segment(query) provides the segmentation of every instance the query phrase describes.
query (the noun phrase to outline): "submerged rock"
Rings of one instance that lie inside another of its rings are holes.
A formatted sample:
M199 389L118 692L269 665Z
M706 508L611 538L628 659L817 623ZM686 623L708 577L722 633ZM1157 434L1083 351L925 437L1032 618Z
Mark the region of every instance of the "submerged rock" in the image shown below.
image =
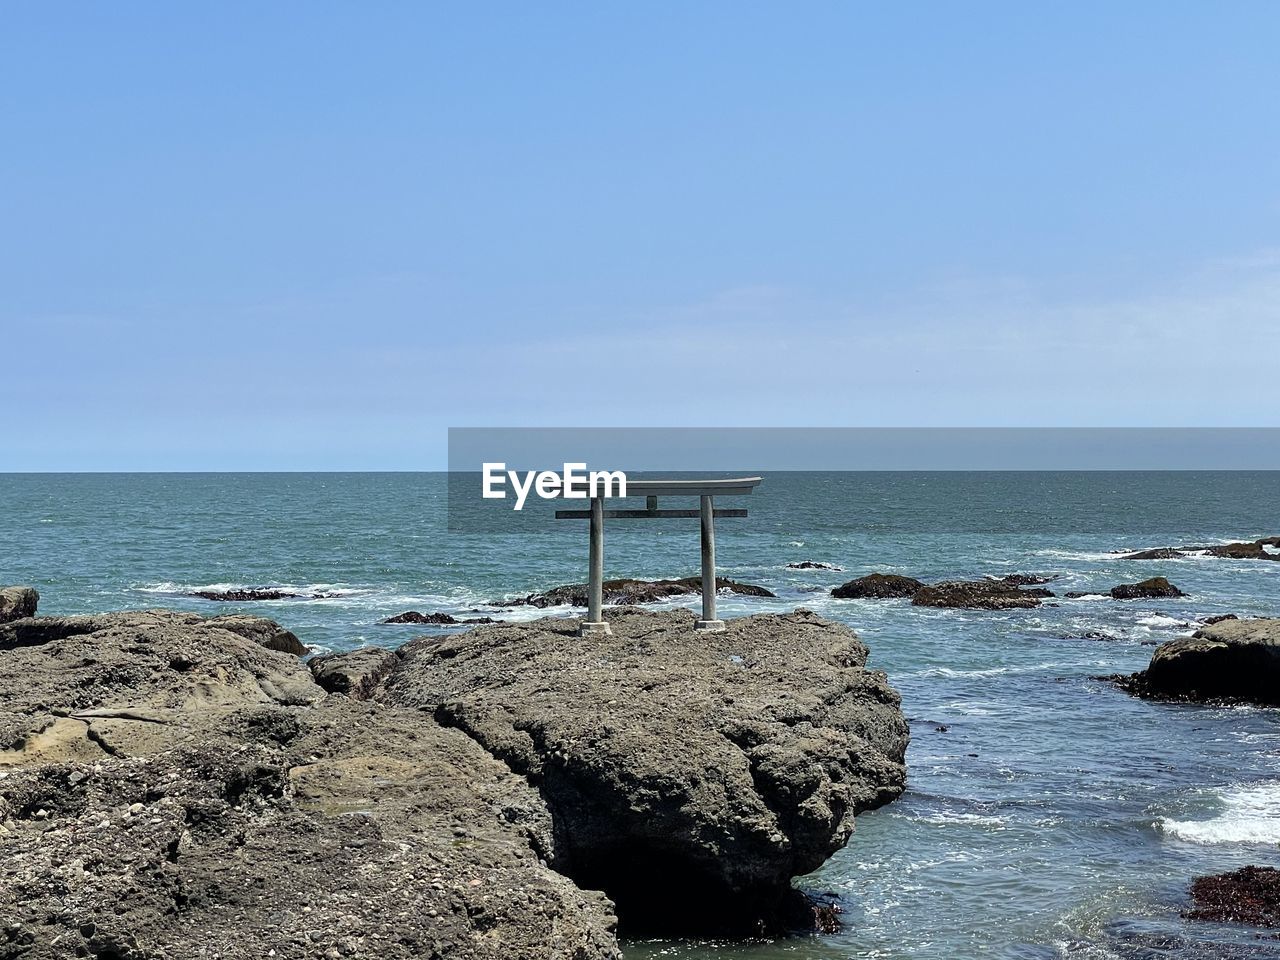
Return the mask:
M1041 575L1016 573L999 577L990 577L993 581L1014 587L1042 585L1057 580L1060 575Z
M1147 669L1136 674L1108 678L1135 695L1158 699L1201 701L1230 700L1252 702L1267 705L1280 705L1280 619L1223 620L1203 627L1190 637L1182 637L1159 645Z
M458 730L444 728L419 711L325 694L301 660L252 640L271 637L270 630L236 630L236 619L152 611L83 617L25 619L0 628L0 884L0 956L117 958L219 956L227 960L257 960L268 955L314 960L336 956L481 960L616 960L613 909L603 894L582 890L545 864L558 856L551 816L535 788Z
M1280 560L1280 535L1251 541L1196 546L1164 547L1147 549L1122 555L1119 559L1130 560L1156 560L1173 559L1193 554L1199 554L1213 557L1235 559Z
M1270 928L1280 926L1280 871L1272 867L1247 866L1233 872L1196 878L1191 887L1192 908L1182 915L1189 919L1225 923L1241 923Z
M700 575L686 578L651 581L626 578L604 581L602 585L603 603L610 605L630 605L653 602L671 597L700 593L702 588ZM496 601L491 605L508 607L525 605L541 608L564 605L586 607L588 602L588 584L575 584L556 587L544 592L532 594L521 598ZM738 582L727 578L716 577L716 591L726 591L740 595L773 598L777 595L762 587Z
M1034 608L1041 605L1041 598L1053 596L1052 592L1042 588L1022 589L997 581L986 580L982 581L951 581L923 587L915 593L912 600L913 605L918 606L1000 610Z
M925 586L921 581L905 576L890 574L874 573L849 581L833 589L830 595L840 599L882 599L911 597Z
M408 611L379 621L383 624L453 625L476 624L483 624L499 622L492 618L486 617L459 619L449 614L438 612L424 614L418 611Z
M1164 577L1154 577L1134 584L1120 584L1110 590L1109 595L1114 599L1173 598L1187 595Z
M1204 549L1208 556L1232 559L1245 559L1280 560L1280 549L1270 553L1266 548L1280 548L1280 537L1269 537L1250 542L1240 542L1218 545L1213 545Z
M39 594L34 588L22 586L0 587L0 624L23 618L35 616L38 604Z
M190 597L220 602L247 602L270 601L289 599L326 599L333 595L326 593L303 594L272 588L244 588L240 589L195 591L188 594Z
M836 565L823 562L811 561L806 560L786 564L787 569L840 571L844 569Z
M789 924L796 902L790 879L814 870L850 839L856 814L891 801L904 790L907 728L898 697L881 672L865 670L867 650L852 630L805 611L728 620L723 633L696 633L691 612L608 611L613 635L577 637L575 622L556 619L488 627L450 636L418 638L404 647L377 700L420 709L466 734L540 789L554 820L557 848L553 864L584 886L603 889L616 901L624 928L636 933L756 933Z
M1182 551L1176 548L1154 548L1124 555L1120 559L1129 560L1163 560L1179 558L1187 555Z

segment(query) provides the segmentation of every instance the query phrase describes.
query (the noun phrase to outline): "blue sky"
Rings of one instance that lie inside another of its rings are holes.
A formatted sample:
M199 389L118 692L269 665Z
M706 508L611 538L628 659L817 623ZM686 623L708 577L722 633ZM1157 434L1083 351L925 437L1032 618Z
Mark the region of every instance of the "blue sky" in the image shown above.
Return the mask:
M1025 425L1272 426L1280 409L1280 60L1280 5L1272 3L555 4L295 3L51 3L7 4L0 39L0 344L0 398L11 424L0 450L1 469L408 469L442 467L449 425Z

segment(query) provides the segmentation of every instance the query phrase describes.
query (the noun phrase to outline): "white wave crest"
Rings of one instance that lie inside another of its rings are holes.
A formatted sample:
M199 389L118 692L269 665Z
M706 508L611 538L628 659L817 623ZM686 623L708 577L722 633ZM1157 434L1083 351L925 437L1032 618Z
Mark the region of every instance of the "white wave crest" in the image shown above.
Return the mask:
M1221 797L1222 809L1217 815L1205 820L1179 820L1161 817L1155 825L1165 834L1185 841L1202 844L1220 844L1237 843L1270 844L1280 843L1280 781L1233 788L1224 790Z

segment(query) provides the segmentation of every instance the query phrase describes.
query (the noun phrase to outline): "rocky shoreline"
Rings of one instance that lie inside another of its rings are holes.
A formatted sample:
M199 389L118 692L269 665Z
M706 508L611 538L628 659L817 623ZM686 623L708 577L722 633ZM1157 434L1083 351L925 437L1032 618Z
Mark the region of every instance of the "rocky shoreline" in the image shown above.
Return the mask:
M418 639L395 651L372 648L302 661L293 635L270 620L157 611L15 619L0 628L0 913L6 918L0 956L36 958L82 955L129 960L169 956L280 957L617 958L617 925L656 933L760 933L816 923L813 909L792 892L791 878L814 869L851 838L855 814L891 801L904 790L907 729L896 694L881 673L864 669L868 651L853 631L804 611L733 619L724 634L695 636L690 612L608 611L613 637L577 638L572 620L550 619Z
M629 578L607 580L602 583L603 604L616 606L649 603L675 597L701 593L702 581L700 575L676 579L665 579L652 581ZM558 586L548 590L520 597L495 600L489 605L497 607L530 606L540 608L565 605L586 608L588 598L588 585L584 583ZM776 599L776 595L767 589L756 585L741 583L725 577L716 577L716 591L746 596Z

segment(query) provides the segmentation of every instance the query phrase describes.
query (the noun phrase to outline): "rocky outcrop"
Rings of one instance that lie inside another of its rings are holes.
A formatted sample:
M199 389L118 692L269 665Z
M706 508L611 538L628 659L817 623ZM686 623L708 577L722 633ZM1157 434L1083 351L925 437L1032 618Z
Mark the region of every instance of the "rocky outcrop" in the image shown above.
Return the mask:
M418 611L409 611L379 621L383 624L451 625L482 624L498 622L492 618L486 617L459 619L449 614L438 612L424 614Z
M274 588L240 588L224 590L205 590L190 592L187 596L218 602L247 602L272 601L290 599L325 599L333 595L326 593L318 593L302 594Z
M372 696L383 680L395 666L399 658L394 651L379 647L370 646L347 652L317 656L309 662L310 669L317 683L327 691L343 694L357 700L365 700Z
M290 631L286 630L274 621L266 618L240 615L224 615L205 619L204 623L210 626L231 631L263 647L298 656L304 656L311 651Z
M1203 627L1192 636L1179 638L1160 645L1156 650L1147 669L1134 675L1109 678L1136 695L1158 699L1198 701L1244 701L1268 705L1280 705L1280 619L1225 619Z
M1180 558L1187 555L1182 550L1175 548L1165 547L1167 548L1156 548L1144 550L1124 555L1120 559L1131 560L1163 560Z
M856 813L888 803L904 790L907 729L896 694L881 673L864 669L868 650L851 630L805 611L731 619L723 633L696 633L691 612L608 611L613 635L577 637L576 622L557 619L489 627L450 636L420 638L406 645L377 700L431 712L441 723L462 731L538 788L551 810L558 844L554 864L587 888L602 888L617 902L622 922L634 931L755 933L785 924L794 901L789 880L816 868L851 838Z
M23 618L35 616L39 599L39 594L34 588L18 586L0 588L0 624Z
M45 960L79 955L122 960L198 956L248 960L272 955L312 960L336 956L484 960L616 959L612 907L603 895L583 890L545 864L559 855L551 817L537 791L460 731L443 727L418 711L326 694L300 659L256 642L271 633L178 613L153 612L24 620L0 627L0 769L0 955Z
M990 579L1003 584L1017 587L1042 585L1058 579L1058 575L1043 575L1015 573L999 577L991 577Z
M1174 559L1190 555L1202 555L1227 559L1280 560L1280 536L1248 541L1196 546L1164 547L1147 549L1122 555L1120 559L1131 560L1159 560Z
M1154 577L1134 584L1121 584L1114 587L1108 592L1113 599L1122 599L1173 598L1187 596L1184 592L1163 577Z
M1280 537L1270 537L1248 542L1240 542L1210 546L1204 549L1207 555L1215 557L1233 559L1280 560ZM1268 552L1267 547L1271 547L1274 552Z
M909 598L925 586L921 581L905 576L890 574L874 573L849 581L833 589L830 595L840 599L876 599Z
M761 932L815 919L811 905L794 898L790 878L812 871L850 838L855 814L895 799L905 787L906 722L883 674L864 669L867 651L852 631L805 612L731 620L722 634L695 633L692 613L609 610L614 636L578 638L576 621L553 619L419 638L397 652L369 648L305 662L278 649L283 630L268 620L159 611L18 620L0 627L0 944L0 955L39 959L78 955L134 960L164 956L279 957L456 957L465 960L592 960L618 957L610 893L637 930Z
M787 569L812 570L822 570L839 571L843 569L837 565L821 562L805 560L786 564Z
M635 605L701 592L701 576L650 581L625 578L605 581L602 585L603 603L610 605ZM532 594L521 598L494 601L493 606L530 606L541 608L564 605L587 607L588 587L585 583L556 587L544 592ZM738 582L727 578L716 577L717 592L724 591L740 595L769 598L775 598L775 594L762 587Z
M1034 608L1040 606L1042 597L1052 597L1053 593L1043 588L1022 589L997 581L986 580L982 581L951 581L923 587L914 594L911 602L916 606L959 608L994 610Z
M1269 928L1280 927L1280 871L1272 867L1247 866L1233 872L1196 878L1191 887L1192 908L1182 914L1188 919L1221 923L1240 923Z

